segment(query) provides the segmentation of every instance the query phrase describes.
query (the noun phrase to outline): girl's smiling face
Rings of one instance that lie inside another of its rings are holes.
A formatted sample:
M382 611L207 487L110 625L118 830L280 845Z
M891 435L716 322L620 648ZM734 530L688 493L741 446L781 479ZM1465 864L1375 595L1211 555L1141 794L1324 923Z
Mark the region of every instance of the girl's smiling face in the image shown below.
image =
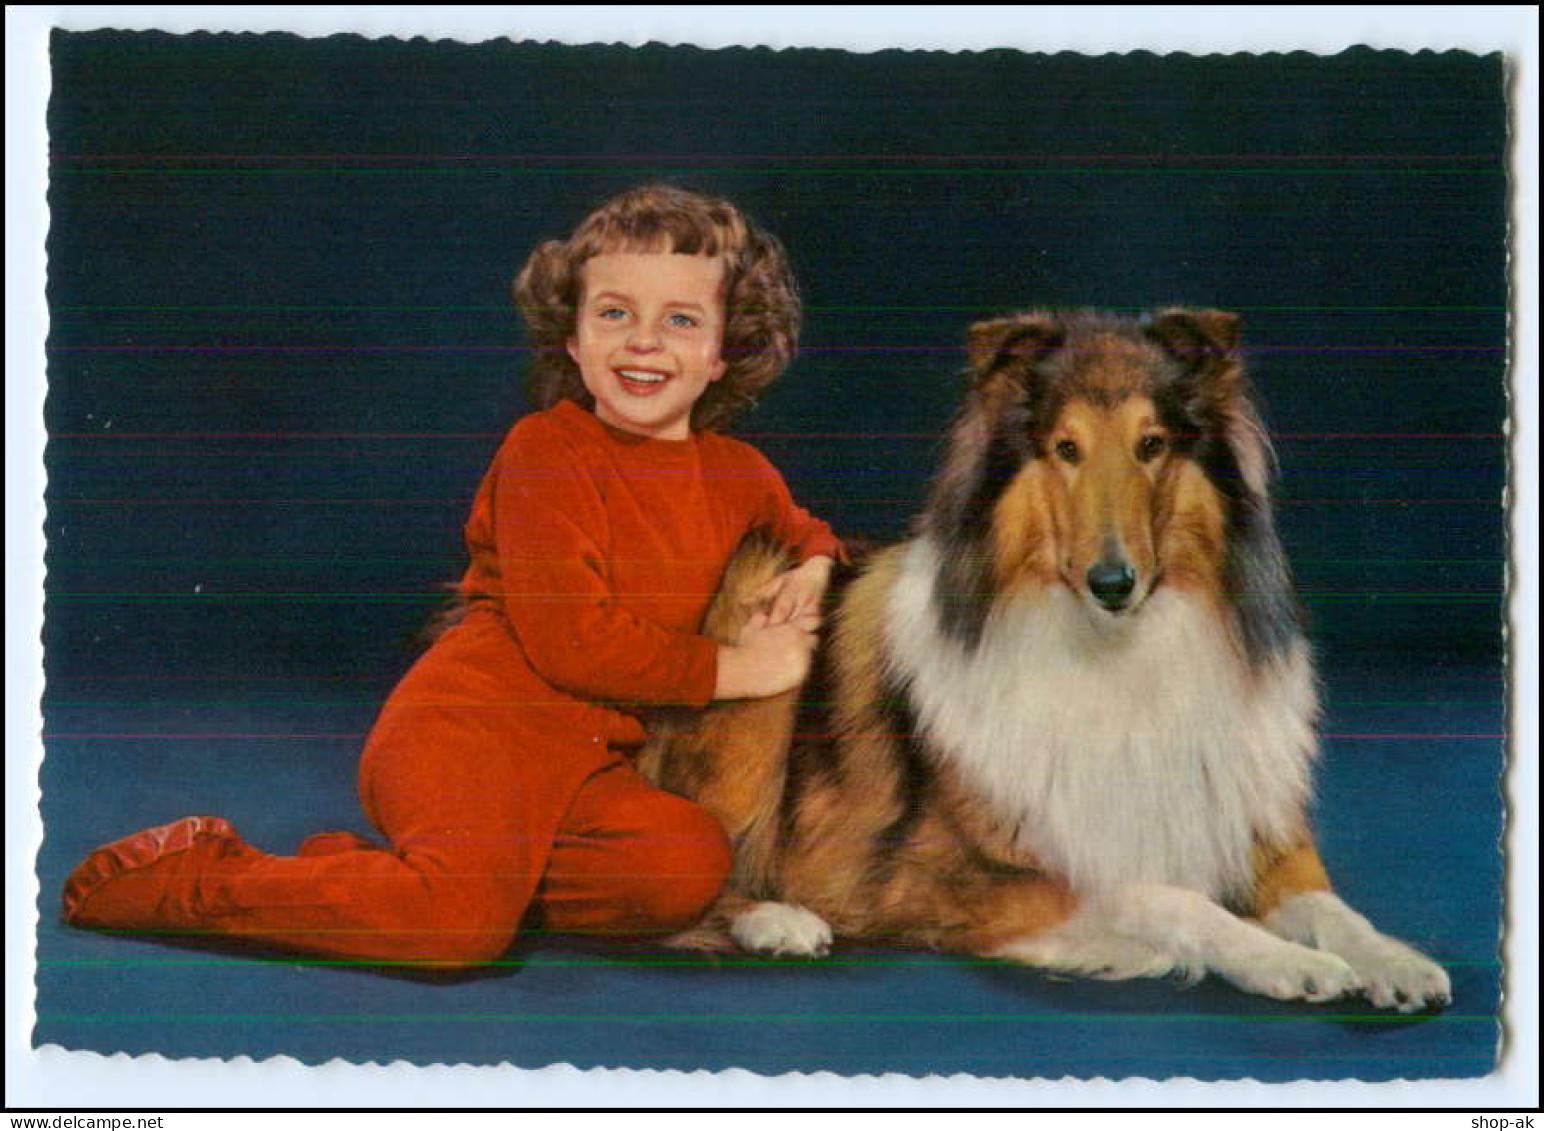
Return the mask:
M582 299L567 350L579 368L585 386L595 399L595 415L614 428L656 439L683 440L689 437L691 410L708 385L722 378L726 367L721 357L724 316L723 284L724 262L720 257L654 252L619 252L596 255L584 262Z

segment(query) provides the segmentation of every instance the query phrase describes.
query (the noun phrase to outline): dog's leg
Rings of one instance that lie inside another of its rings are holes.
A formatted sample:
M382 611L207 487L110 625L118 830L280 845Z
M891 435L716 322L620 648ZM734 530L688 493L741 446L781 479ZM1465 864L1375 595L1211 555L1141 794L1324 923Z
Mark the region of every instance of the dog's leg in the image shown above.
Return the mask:
M1149 976L1180 971L1196 977L1205 972L1215 972L1245 991L1284 1000L1328 1001L1357 990L1360 984L1353 967L1336 955L1290 942L1233 915L1198 891L1162 885L1131 885L1086 901L1066 923L1047 932L1008 944L998 952L1000 956L1075 973L1092 972L1104 977ZM1109 963L1110 972L1101 971L1100 963Z
M1014 940L987 951L987 956L1003 958L1057 973L1112 981L1143 977L1160 977L1173 973L1188 979L1199 976L1202 971L1188 969L1174 955L1147 941L1116 935L1093 916L1073 916L1057 927Z
M1370 922L1334 895L1312 841L1305 835L1298 844L1278 854L1261 854L1259 861L1255 911L1266 928L1282 938L1340 956L1355 970L1365 996L1378 1008L1398 1008L1402 1013L1445 1006L1451 1001L1451 985L1446 971L1408 945L1376 930Z

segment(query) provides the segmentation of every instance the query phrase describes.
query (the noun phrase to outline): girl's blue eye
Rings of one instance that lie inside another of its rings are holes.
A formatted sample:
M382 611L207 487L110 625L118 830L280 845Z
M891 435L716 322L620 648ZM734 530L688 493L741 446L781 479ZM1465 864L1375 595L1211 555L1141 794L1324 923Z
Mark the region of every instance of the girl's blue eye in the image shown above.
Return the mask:
M616 320L625 316L625 312L619 308L607 308L598 312L598 316L603 319L610 320Z
M677 313L671 315L668 321L673 326L680 328L692 328L698 325L697 321L693 318L684 314Z

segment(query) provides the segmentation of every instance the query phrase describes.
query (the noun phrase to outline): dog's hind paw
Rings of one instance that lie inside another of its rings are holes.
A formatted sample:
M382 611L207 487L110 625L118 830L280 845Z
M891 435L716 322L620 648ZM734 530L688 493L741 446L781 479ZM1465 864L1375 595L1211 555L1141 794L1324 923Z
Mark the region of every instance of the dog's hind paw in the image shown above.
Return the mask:
M762 902L735 917L730 929L731 937L746 951L781 956L820 957L828 953L833 937L831 929L821 918L801 907L777 902Z

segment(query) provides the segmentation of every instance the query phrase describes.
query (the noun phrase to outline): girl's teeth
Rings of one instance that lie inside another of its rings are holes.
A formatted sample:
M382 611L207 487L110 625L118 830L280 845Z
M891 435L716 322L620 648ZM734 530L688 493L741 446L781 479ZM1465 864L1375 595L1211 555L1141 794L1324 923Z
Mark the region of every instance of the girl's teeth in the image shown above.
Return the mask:
M649 373L633 371L619 371L623 377L633 381L653 384L657 383L661 383L666 379L663 375L655 373Z

